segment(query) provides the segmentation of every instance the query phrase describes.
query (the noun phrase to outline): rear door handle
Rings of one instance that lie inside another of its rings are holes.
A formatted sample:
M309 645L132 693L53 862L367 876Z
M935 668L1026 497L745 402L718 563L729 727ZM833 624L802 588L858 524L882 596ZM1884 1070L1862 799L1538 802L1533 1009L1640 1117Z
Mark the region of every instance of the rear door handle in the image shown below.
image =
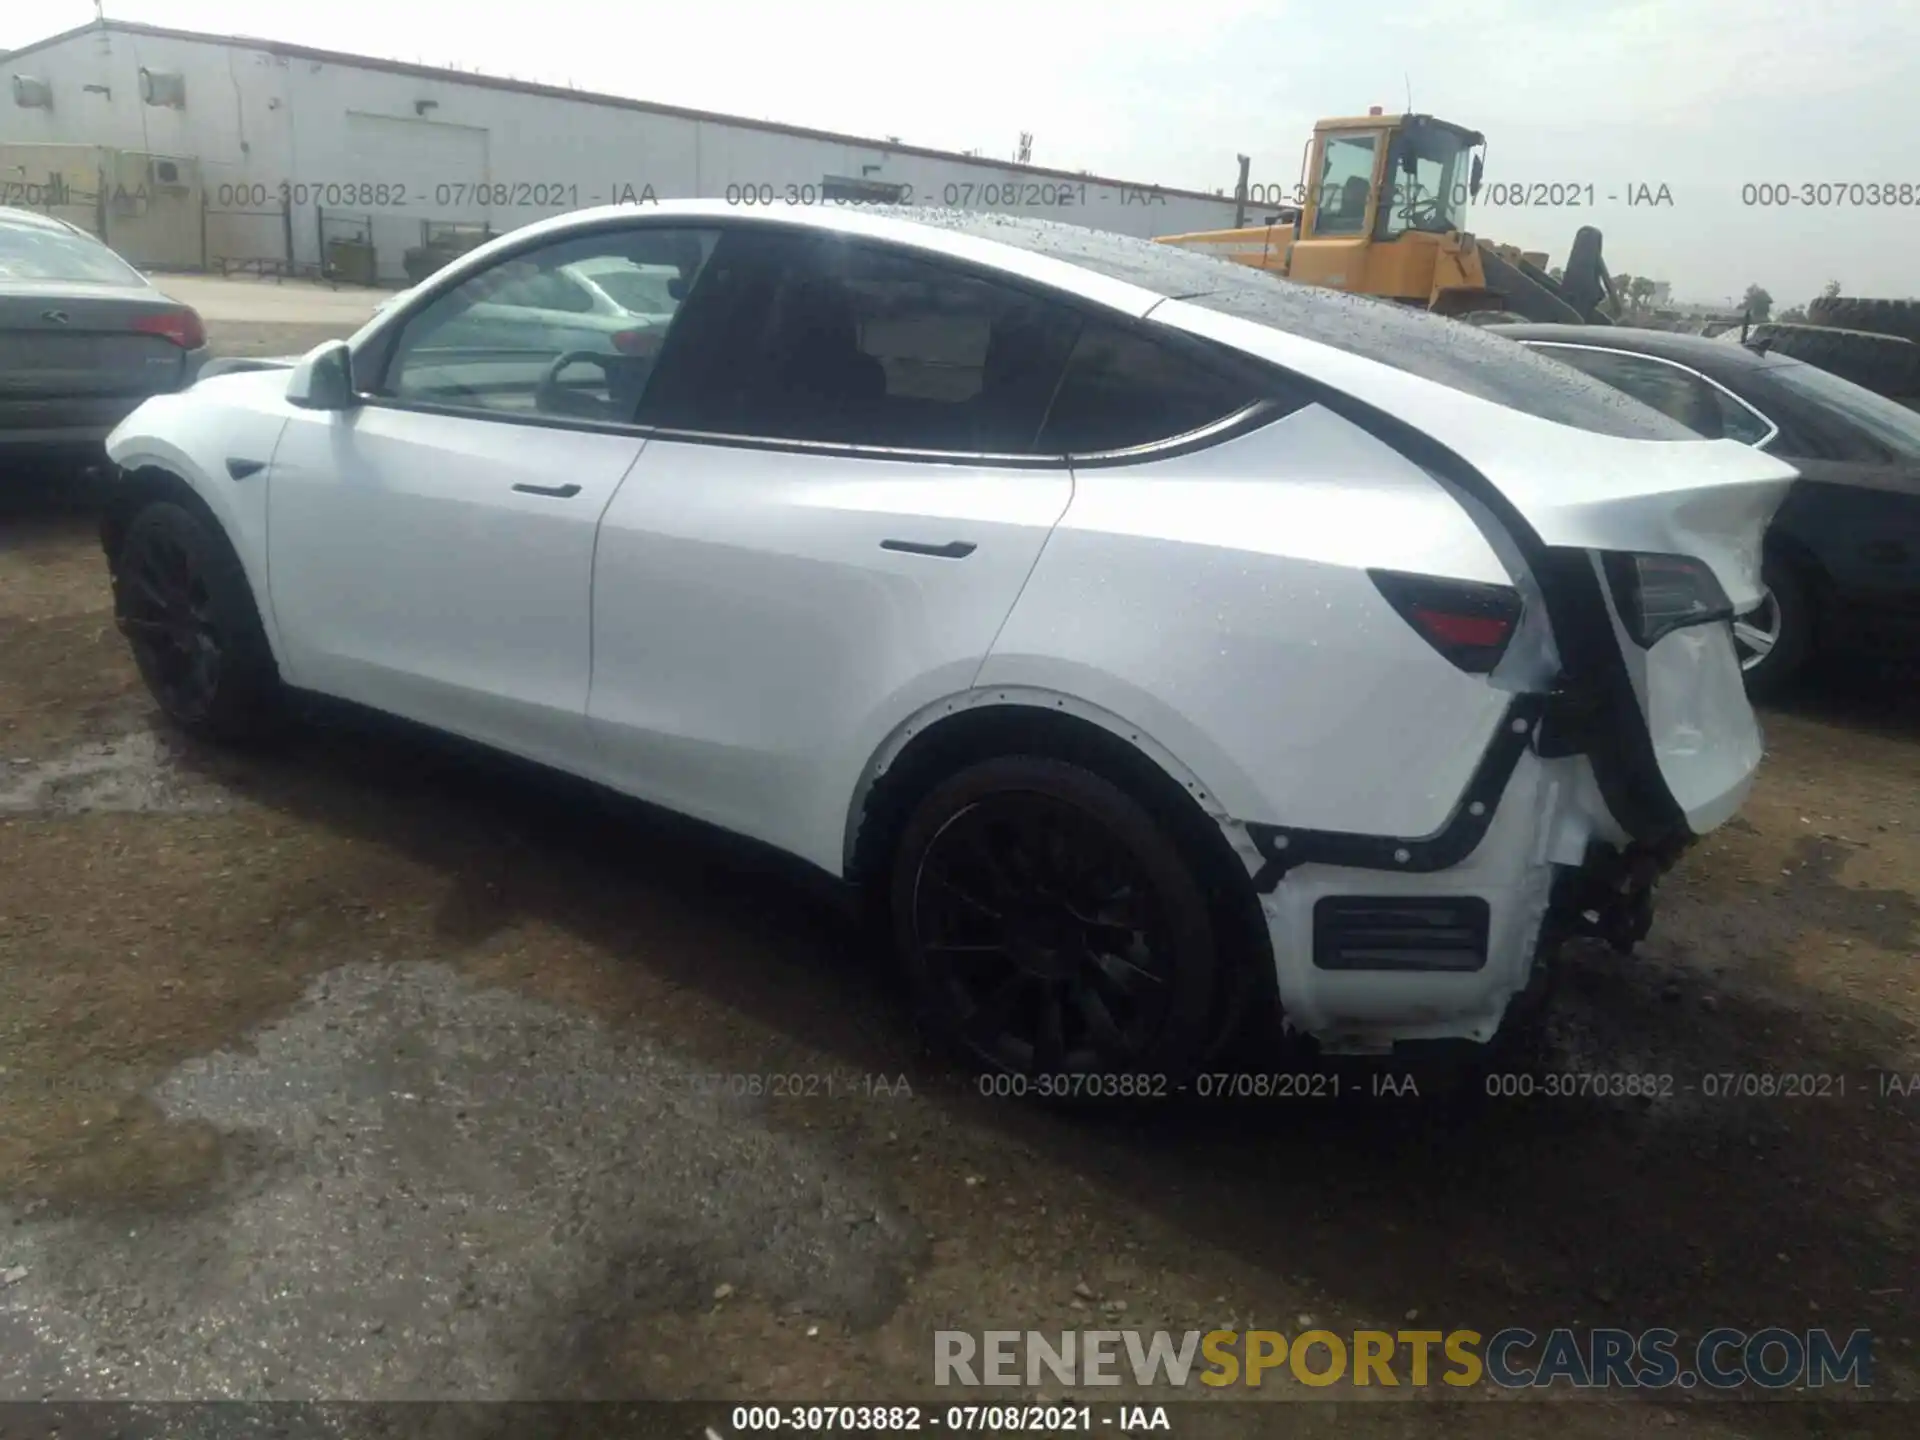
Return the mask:
M514 491L557 498L571 498L581 492L582 486L572 483L554 486L546 486L524 483L519 483L512 487Z
M236 481L245 479L265 469L265 462L248 458L229 457L225 463L230 477Z
M973 542L953 540L940 545L890 538L881 540L881 548L893 551L950 559L962 559L972 554L977 547Z

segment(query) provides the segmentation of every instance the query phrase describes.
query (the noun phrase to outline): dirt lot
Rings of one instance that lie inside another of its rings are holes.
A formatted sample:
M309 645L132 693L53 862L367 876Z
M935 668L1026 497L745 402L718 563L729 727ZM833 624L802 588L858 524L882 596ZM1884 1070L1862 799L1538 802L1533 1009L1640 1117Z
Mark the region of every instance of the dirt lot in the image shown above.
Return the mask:
M1920 703L1897 683L1835 678L1791 711L1768 714L1768 767L1746 814L1691 854L1665 887L1656 931L1634 959L1576 953L1548 1037L1527 1074L1634 1071L1675 1077L1664 1099L1354 1098L1073 1116L985 1098L922 1051L888 975L835 910L779 868L678 824L403 736L315 729L262 756L203 753L160 728L111 622L104 570L82 505L0 503L0 1398L576 1397L939 1401L929 1364L935 1329L1469 1327L1871 1328L1877 1397L1920 1397L1915 1359L1920 1095ZM1538 1403L1390 1404L1409 1392L1311 1390L1284 1379L1256 1407L1184 1402L1175 1434L1453 1434L1913 1435L1910 1404L1716 1403L1693 1393ZM1709 1098L1707 1075L1831 1076L1817 1098ZM799 1076L799 1096L715 1094L706 1075ZM227 326L227 349L278 340Z

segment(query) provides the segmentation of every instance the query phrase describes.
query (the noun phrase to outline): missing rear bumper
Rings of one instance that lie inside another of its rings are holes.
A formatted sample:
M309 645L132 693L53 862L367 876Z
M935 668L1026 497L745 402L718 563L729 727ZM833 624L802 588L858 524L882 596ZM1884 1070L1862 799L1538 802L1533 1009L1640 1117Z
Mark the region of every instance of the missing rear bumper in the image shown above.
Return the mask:
M1676 838L1657 845L1633 844L1621 849L1598 843L1590 846L1586 863L1577 869L1563 870L1556 878L1543 935L1543 945L1575 937L1600 939L1620 954L1630 953L1651 928L1656 884L1688 848L1692 840Z

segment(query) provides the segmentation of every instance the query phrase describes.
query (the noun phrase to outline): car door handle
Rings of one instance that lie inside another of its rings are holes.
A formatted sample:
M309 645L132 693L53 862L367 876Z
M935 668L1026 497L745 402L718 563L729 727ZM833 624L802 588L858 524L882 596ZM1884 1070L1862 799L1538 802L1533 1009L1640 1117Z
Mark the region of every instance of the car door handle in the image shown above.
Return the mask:
M962 559L972 554L977 547L973 542L953 540L940 545L890 538L881 540L881 548L893 551L950 559Z
M572 483L554 486L546 486L524 483L518 483L511 488L517 492L560 498L571 498L581 492L582 486Z
M236 481L245 479L265 469L265 462L248 458L229 457L225 463L230 477Z

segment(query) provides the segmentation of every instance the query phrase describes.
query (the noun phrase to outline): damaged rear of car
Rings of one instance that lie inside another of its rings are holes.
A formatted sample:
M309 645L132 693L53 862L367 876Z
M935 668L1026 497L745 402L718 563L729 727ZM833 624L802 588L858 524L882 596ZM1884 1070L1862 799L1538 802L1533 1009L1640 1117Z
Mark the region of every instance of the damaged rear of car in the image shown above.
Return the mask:
M1666 418L1465 326L1288 286L1184 256L1149 274L1117 246L1123 263L1100 268L1168 294L1151 321L1272 364L1282 415L1241 435L1181 454L1076 469L1076 492L982 674L981 684L1038 684L1071 647L1082 692L1144 723L1190 767L1187 789L1207 808L1251 871L1285 1020L1332 1052L1379 1053L1405 1041L1489 1040L1543 980L1560 941L1580 933L1629 951L1651 924L1654 884L1692 842L1739 810L1763 753L1730 631L1731 615L1758 597L1761 533L1796 475L1790 466L1732 442L1706 442ZM1129 624L1087 623L1115 600L1114 574L1124 574Z

